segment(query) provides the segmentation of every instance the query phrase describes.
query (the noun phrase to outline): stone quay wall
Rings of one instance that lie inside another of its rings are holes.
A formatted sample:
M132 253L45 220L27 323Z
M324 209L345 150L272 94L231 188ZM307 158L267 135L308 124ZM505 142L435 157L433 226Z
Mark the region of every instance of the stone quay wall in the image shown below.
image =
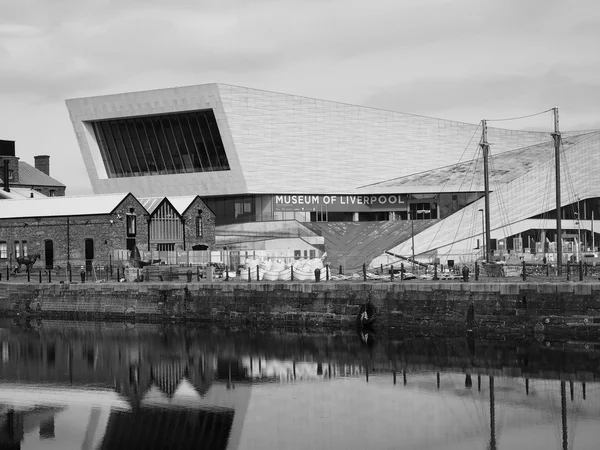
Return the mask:
M21 284L0 282L0 316L64 317L103 320L170 321L202 321L233 325L242 324L309 327L313 326L354 327L357 313L361 305L370 300L377 309L378 316L376 326L436 335L467 332L503 336L528 336L537 334L570 336L582 338L600 337L600 283L350 283L344 282L310 283L278 282L228 283L222 282L206 283L111 283Z

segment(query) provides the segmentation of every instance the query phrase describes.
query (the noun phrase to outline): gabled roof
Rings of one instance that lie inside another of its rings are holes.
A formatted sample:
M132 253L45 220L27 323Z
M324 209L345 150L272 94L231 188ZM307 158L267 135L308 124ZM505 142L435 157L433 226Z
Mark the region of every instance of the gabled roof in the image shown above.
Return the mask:
M49 176L27 163L22 161L18 161L19 169L19 182L18 184L22 185L60 187L64 187L66 186L53 178Z
M183 215L194 201L200 196L196 195L189 195L187 196L178 196L156 197L149 197L139 198L140 203L142 204L149 214L152 214L156 209L165 199L171 204L178 214Z
M0 210L0 219L17 218L52 217L93 215L111 214L131 193L121 193L119 194L92 195L50 197L19 200L2 200Z
M41 193L30 188L16 187L10 187L10 192L7 192L0 188L0 199L13 199L17 200L28 199L32 199L31 194L33 194L33 198L47 198L47 196Z

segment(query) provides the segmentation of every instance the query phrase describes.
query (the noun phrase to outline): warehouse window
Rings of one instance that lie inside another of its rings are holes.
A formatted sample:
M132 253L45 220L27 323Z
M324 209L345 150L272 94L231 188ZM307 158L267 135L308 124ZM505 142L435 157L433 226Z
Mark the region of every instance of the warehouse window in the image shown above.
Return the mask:
M0 242L0 259L7 259L8 257L8 246L7 242L1 241Z
M174 251L175 249L175 244L173 243L160 243L158 244L157 245L157 249L159 252L166 251Z
M228 161L214 112L210 109L176 114L168 114L97 121L91 123L109 178L141 176L153 174L172 174L230 170Z
M196 238L198 238L202 237L203 232L202 219L202 211L200 208L198 211L198 215L195 220Z

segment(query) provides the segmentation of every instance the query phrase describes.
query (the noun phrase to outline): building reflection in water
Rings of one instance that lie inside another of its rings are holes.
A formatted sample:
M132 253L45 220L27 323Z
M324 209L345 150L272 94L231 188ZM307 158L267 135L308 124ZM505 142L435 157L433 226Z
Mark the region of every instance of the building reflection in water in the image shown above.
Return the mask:
M496 449L532 416L554 427L562 448L570 448L575 436L573 424L577 417L600 424L596 379L592 369L597 354L561 353L558 359L542 346L518 349L459 338L442 340L420 339L378 339L350 334L333 335L296 333L221 332L204 328L47 321L22 326L6 321L0 324L0 449L41 448L49 441L67 448L98 449L142 448L189 449L202 443L203 448L224 449L250 448L254 445L286 447L286 439L302 439L305 424L295 414L318 414L317 407L305 399L313 395L329 398L330 417L344 417L345 412L372 403L366 413L377 417L381 435L404 426L403 439L417 448L433 448L441 442L461 442L480 438L486 445L471 447ZM262 437L261 427L275 422L281 430L277 443ZM346 417L340 442L354 435L353 418ZM293 398L304 398L304 413L290 403L290 391ZM387 402L400 394L408 409ZM310 426L324 434L332 432L317 423ZM415 417L428 418L410 429ZM289 386L292 391L276 389L272 386ZM338 384L349 379L350 385Z

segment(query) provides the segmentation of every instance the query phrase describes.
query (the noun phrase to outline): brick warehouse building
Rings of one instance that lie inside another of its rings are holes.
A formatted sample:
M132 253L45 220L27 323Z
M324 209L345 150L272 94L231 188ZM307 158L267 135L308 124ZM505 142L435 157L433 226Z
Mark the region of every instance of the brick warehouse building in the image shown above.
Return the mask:
M15 141L0 140L0 200L8 198L16 199L43 196L64 196L66 187L61 183L50 176L50 156L46 155L40 155L34 156L35 163L35 167L25 162L19 160L15 152Z
M24 200L4 200L0 209L0 266L17 267L16 258L38 254L42 264L34 267L60 268L85 266L89 272L92 265L106 265L110 263L114 250L130 250L136 245L141 251L154 250L191 250L198 249L213 250L215 238L214 226L215 215L198 196L139 199L129 193L121 194L43 198L35 198Z

